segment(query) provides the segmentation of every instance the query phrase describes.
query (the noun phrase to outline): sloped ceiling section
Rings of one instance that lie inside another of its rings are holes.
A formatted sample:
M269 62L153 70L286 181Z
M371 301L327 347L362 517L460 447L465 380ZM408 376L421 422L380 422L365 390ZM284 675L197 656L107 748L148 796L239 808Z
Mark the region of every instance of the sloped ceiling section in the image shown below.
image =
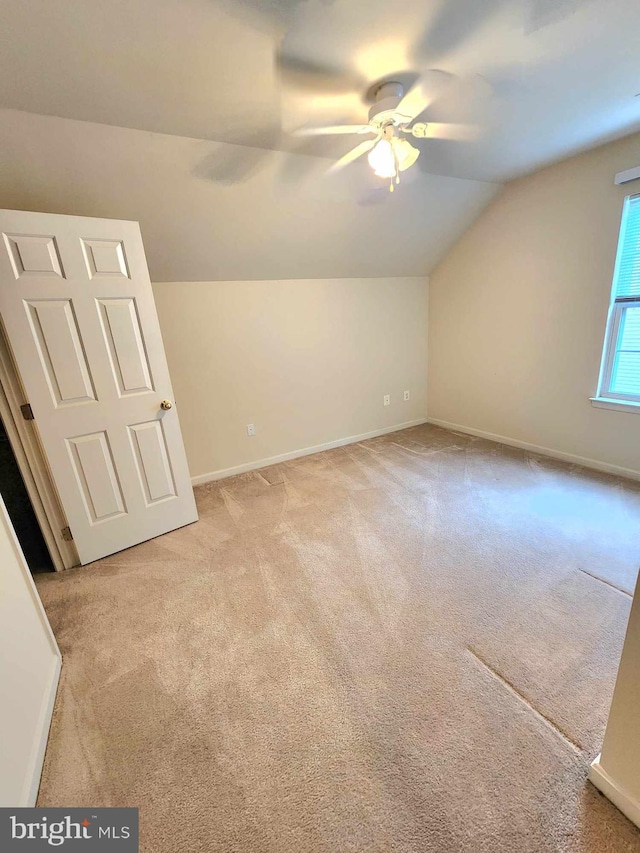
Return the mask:
M391 195L385 182L375 183L366 162L334 175L327 175L328 159L174 136L8 110L0 110L0 207L140 221L153 281L255 280L260 279L400 276L428 275L451 245L498 191L500 185L413 172L404 173L402 185Z
M408 0L402 4L381 0L17 0L2 3L0 34L0 107L158 132L280 150L297 149L301 143L291 132L303 125L362 123L368 110L366 92L383 78L409 81L435 68L453 83L428 105L422 120L471 124L477 133L460 140L433 138L418 143L423 152L416 167L427 172L478 180L503 181L640 128L638 50L639 0ZM303 152L338 157L353 145L350 138L306 140ZM283 57L298 73L281 73Z
M637 36L640 26L640 2L631 0L411 0L401 5L386 0L17 0L3 3L0 31L0 107L7 110L0 128L0 205L136 219L142 223L153 276L157 280L426 275L505 180L640 128L640 82ZM366 121L371 85L392 78L408 84L431 73L451 83L429 99L420 119L429 123L433 137L414 141L422 153L392 197L362 160L336 175L326 175L327 166L361 140L350 136L301 138L294 133L301 127ZM452 140L438 135L446 122L462 131Z

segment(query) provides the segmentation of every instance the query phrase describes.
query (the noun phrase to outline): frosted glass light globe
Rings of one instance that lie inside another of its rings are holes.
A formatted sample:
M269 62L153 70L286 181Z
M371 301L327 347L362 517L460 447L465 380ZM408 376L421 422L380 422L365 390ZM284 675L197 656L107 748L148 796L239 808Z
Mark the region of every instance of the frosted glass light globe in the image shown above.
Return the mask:
M385 178L393 178L396 173L396 163L391 142L386 139L381 139L368 155L368 161L377 176Z

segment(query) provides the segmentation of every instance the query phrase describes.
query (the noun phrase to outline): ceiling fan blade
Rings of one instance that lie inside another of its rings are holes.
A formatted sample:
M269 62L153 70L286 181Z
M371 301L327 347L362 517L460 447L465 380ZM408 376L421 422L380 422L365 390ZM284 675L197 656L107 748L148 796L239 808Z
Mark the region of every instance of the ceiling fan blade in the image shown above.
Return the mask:
M373 139L367 140L355 147L331 166L328 171L331 173L340 170L371 150L381 138L379 134Z
M450 122L486 127L489 120L493 121L495 114L500 104L500 98L491 81L478 73L453 77L451 85L447 90L445 96L436 100L426 113L423 120L428 121L432 118L441 122Z
M480 128L478 125L448 122L430 122L426 123L417 123L403 132L413 135L416 138L431 138L448 140L467 141L477 139L480 133Z
M337 125L339 126L316 127L304 127L299 129L294 132L294 136L313 136L343 134L362 134L375 132L371 126L367 125Z
M394 111L405 118L407 123L414 120L432 104L436 99L440 98L445 90L450 87L454 79L454 75L444 71L433 69L421 76L403 97Z
M525 34L529 35L545 27L553 25L580 11L581 6L586 5L590 0L554 0L527 0L525 11Z
M427 137L441 139L463 141L471 141L478 138L481 130L478 125L459 123L443 123L433 122L428 125Z
M459 51L472 42L478 31L490 24L502 11L510 0L460 0L456 3L444 1L439 4L439 9L432 15L426 28L413 49L413 58L416 63L423 62L428 58L431 62L446 58ZM534 2L550 4L556 3L558 0L522 0L522 2Z
M338 95L360 90L364 84L360 76L354 74L347 69L335 68L295 57L279 51L275 58L276 67L279 72L282 83L287 88L325 96Z

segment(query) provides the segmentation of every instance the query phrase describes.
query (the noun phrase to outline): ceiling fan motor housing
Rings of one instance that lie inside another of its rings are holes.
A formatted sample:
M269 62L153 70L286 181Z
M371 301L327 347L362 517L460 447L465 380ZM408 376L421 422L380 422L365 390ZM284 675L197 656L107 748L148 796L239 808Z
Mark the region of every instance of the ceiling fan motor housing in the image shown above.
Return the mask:
M369 123L375 126L380 127L389 122L393 122L396 118L396 109L402 98L404 93L403 86L399 83L393 82L389 82L381 85L375 92L375 102L369 111Z

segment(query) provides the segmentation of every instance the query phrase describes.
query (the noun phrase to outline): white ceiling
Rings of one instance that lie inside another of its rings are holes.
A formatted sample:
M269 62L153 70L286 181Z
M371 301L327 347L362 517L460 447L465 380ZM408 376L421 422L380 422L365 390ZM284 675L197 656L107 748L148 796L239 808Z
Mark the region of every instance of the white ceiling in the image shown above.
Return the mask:
M419 143L423 153L418 163L423 172L488 181L503 181L574 152L640 128L640 64L638 46L640 3L634 0L406 0L403 4L380 0L100 0L17 0L3 3L0 60L0 106L33 112L175 135L327 156L343 154L352 144L351 137L299 142L289 132L302 125L364 120L368 106L362 98L369 85L383 78L410 80L434 67L455 75L455 84L426 110L425 120L474 122L479 137L471 141L426 140ZM275 60L279 51L302 68L327 69L313 92L284 85Z

